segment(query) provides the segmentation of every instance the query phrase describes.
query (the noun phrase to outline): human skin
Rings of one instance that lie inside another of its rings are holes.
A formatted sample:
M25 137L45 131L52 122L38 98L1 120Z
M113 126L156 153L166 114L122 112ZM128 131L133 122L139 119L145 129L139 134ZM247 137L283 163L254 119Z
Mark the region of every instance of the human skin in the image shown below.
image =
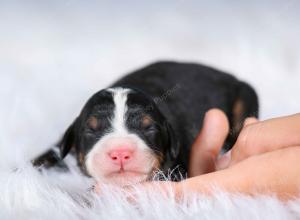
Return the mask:
M300 114L271 119L259 122L255 117L247 119L237 141L230 152L218 159L218 154L228 132L228 122L224 113L216 109L209 111L206 115L203 128L192 147L192 153L190 159L190 178L179 183L172 183L178 196L179 196L185 191L212 194L212 186L217 187L225 191L242 193L250 195L261 194L274 194L283 200L291 199L300 194L300 163L298 162L300 157Z
M293 115L271 119L260 122L255 122L245 126L243 130L231 152L231 158L230 165L233 165L246 158L250 156L256 155L275 150L290 147L296 146L300 146L300 114L295 114Z
M213 193L212 186L217 187L227 192L236 193L236 192L250 195L263 194L268 195L270 194L277 195L280 199L285 200L292 199L300 194L300 166L299 162L300 154L300 146L296 147L290 147L273 151L250 157L226 169L213 172L190 178L179 183L174 183L175 191L179 198L183 192L183 191L209 194Z
M183 181L177 183L173 182L160 182L154 184L150 182L141 184L141 186L146 188L172 186L179 199L185 192L196 193L212 194L215 187L231 193L240 193L250 195L263 194L267 195L272 194L283 200L288 200L300 195L300 165L299 161L300 155L300 114L271 119L264 121L259 121L254 118L249 118L245 121L244 126L236 142L231 151L221 157L217 157L229 131L228 121L225 114L221 110L213 109L206 113L202 129L195 141L192 147L189 168L189 178Z

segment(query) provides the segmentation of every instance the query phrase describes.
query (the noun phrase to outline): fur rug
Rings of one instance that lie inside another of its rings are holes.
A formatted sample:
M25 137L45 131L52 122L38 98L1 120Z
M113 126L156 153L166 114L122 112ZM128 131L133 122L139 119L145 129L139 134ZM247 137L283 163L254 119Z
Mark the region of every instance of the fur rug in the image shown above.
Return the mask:
M48 220L59 219L131 219L202 219L268 219L272 220L281 219L300 219L300 200L291 201L285 204L272 197L259 196L255 197L251 197L239 195L227 194L216 190L214 197L208 197L201 195L187 195L179 203L175 202L171 189L168 196L158 188L150 192L141 191L138 187L130 194L119 189L107 186L103 186L100 196L93 194L89 188L92 184L91 180L84 178L75 170L68 174L62 174L55 172L48 172L42 175L29 165L20 169L2 174L0 182L1 191L0 204L1 208L0 215L0 220L13 219L41 219ZM129 199L133 192L135 200Z
M0 1L0 101L0 219L121 219L296 219L300 218L300 201L295 200L288 203L281 203L276 198L259 196L254 198L240 195L230 195L217 191L214 197L206 197L202 195L188 195L179 205L171 199L166 199L158 189L153 193L142 192L137 189L138 203L129 203L127 195L117 189L106 187L100 196L94 196L88 189L93 185L92 181L81 176L75 169L69 174L61 174L54 171L42 174L33 169L28 162L32 158L53 144L77 115L86 100L95 92L108 85L124 73L156 60L182 60L204 63L232 73L238 77L251 83L259 93L262 119L293 113L300 112L299 96L300 92L300 49L299 38L300 4L298 0L282 1L273 0L261 1L257 0L249 1L178 1L174 0L158 1L125 1L121 2L109 1L29 1Z

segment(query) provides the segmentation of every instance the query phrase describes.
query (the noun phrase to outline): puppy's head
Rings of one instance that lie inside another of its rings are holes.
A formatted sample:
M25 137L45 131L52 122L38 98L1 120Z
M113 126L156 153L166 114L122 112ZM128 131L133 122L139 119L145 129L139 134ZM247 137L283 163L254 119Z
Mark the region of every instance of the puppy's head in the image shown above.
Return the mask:
M178 155L179 149L177 142L172 129L152 99L145 94L136 90L125 88L111 88L101 91L92 96L74 122L68 129L59 145L62 158L64 158L72 148L76 152L78 163L84 172L101 182L125 185L145 180L150 177L155 169L162 169L171 165Z

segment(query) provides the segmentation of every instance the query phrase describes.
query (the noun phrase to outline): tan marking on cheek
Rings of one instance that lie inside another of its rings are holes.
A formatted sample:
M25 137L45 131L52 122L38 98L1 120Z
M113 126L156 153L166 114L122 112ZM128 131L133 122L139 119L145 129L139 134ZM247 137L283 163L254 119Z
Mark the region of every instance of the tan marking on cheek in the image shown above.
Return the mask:
M159 165L163 162L164 158L163 154L160 152L159 155L155 155L155 159L156 157L157 162Z
M85 161L83 153L79 153L78 160L79 158L79 162L82 166L83 165Z
M95 116L91 116L88 120L88 122L87 123L90 128L96 130L99 125L99 123L96 117Z
M151 170L148 174L148 178L147 176L148 181L154 180L153 179L157 174L157 173L161 168L161 164L160 157L157 157L157 155L155 155L154 158Z
M161 164L163 161L163 155L161 153L158 155L154 153L153 152L151 156L153 159L152 171L154 171L158 169L160 169L161 165Z
M156 157L155 162L153 167L155 168L153 169L160 169L161 162L159 158Z
M78 164L80 169L85 175L90 176L90 175L87 170L87 168L85 162L85 157L83 153L81 151L78 155Z

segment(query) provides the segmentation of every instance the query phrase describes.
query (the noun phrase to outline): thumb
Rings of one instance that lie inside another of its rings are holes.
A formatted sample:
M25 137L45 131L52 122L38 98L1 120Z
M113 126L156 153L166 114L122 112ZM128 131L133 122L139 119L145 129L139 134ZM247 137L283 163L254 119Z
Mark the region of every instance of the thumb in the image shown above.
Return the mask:
M222 147L227 136L229 131L229 123L227 118L224 112L218 109L210 109L205 115L202 129L191 148L190 156L189 169L189 176L191 177L211 172L215 170L215 161L219 152Z

